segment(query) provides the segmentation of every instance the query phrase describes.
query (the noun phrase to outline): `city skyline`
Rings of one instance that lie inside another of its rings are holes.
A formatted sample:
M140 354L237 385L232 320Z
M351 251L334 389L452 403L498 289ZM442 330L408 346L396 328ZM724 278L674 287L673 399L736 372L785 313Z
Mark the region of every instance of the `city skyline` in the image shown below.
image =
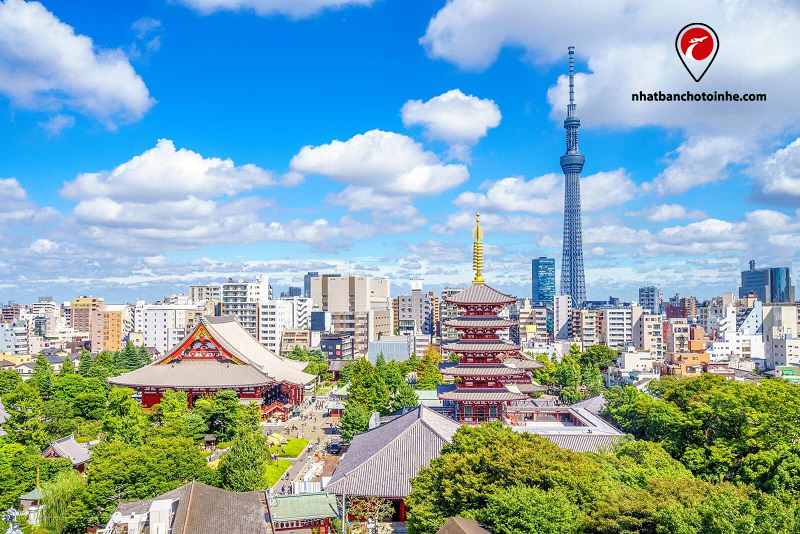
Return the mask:
M319 10L300 11L289 2L277 2L275 12L226 10L222 2L145 2L120 8L8 0L0 5L1 71L11 73L0 87L0 134L5 139L0 154L0 301L34 302L40 294L66 300L80 294L102 295L110 302L154 300L189 286L268 273L277 290L302 285L306 271L353 273L390 278L394 294L406 293L410 278L423 278L428 289L467 284L470 279L470 232L474 213L480 210L486 233L486 276L499 289L524 297L530 292L530 260L542 256L560 258L564 189L555 158L564 151L561 123L569 92L563 52L575 43L584 151L591 155L581 179L587 299L635 299L639 286L659 284L664 292L707 297L734 291L751 257L761 266L791 266L798 272L800 183L794 164L800 145L785 87L770 83L778 76L790 81L800 57L792 46L765 71L759 69L752 25L771 26L776 12L750 6L748 31L725 20L730 5L706 5L699 14L721 34L722 50L700 89L767 93L766 103L630 103L631 92L698 90L674 55L674 32L685 24L678 9L647 5L621 14L609 6L598 7L598 17L572 17L567 25L560 10L498 3L482 14L468 11L466 2L411 7L390 1L318 2ZM73 50L77 65L37 61L36 50ZM608 29L640 25L648 32L621 36ZM610 61L620 38L626 48L619 61ZM784 20L800 20L797 8L786 8ZM797 38L780 25L776 31L789 43Z

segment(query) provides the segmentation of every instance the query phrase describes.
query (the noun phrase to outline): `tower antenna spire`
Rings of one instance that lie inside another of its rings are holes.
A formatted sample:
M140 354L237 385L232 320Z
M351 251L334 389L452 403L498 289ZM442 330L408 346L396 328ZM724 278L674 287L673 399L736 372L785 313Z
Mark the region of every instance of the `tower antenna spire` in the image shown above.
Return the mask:
M576 105L574 99L574 46L569 46L569 103L567 107L567 118L563 121L566 132L566 152L560 159L560 165L565 176L565 195L562 264L561 275L561 293L572 296L573 307L581 307L586 299L582 244L582 232L580 186L580 176L586 157L579 152L578 133L580 122L576 115Z
M483 231L480 225L480 214L476 212L476 225L473 232L474 243L473 244L473 268L475 272L475 276L473 280L473 284L486 284L482 276L482 271L484 266L483 259L483 244L482 239L483 235Z

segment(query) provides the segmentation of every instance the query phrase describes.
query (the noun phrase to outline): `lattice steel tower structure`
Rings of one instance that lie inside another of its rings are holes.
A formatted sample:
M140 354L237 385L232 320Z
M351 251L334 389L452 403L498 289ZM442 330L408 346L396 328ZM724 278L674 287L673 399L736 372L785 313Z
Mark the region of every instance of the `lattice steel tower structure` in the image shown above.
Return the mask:
M560 164L565 177L565 189L563 243L561 277L561 294L571 295L573 307L581 307L586 300L585 280L583 259L580 187L580 176L586 157L579 152L578 139L578 130L580 122L576 115L576 105L574 101L574 46L569 46L569 103L567 107L567 117L564 122L566 133L566 153L560 157Z

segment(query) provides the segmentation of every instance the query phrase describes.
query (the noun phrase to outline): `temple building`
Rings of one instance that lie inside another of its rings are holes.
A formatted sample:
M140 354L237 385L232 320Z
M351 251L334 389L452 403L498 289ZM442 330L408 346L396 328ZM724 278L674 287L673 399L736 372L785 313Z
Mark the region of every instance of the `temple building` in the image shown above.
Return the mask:
M317 376L303 372L308 363L280 357L262 345L231 316L217 317L202 317L191 333L172 349L151 364L108 380L112 385L130 387L140 392L142 406L149 407L159 403L165 390L183 390L188 394L190 406L199 397L210 395L222 390L234 390L243 401L254 401L261 405L263 419L278 414L285 419L294 407L310 396Z
M518 365L522 358L519 344L502 340L498 332L519 325L513 321L501 318L499 314L505 306L516 302L516 298L496 290L487 285L482 277L483 265L483 233L480 223L480 215L477 214L474 232L473 263L475 274L472 284L465 289L445 299L445 303L457 306L461 315L455 319L445 321L443 326L454 329L458 334L458 340L443 344L442 353L455 353L458 357L458 366L442 366L442 375L454 377L456 385L441 388L439 398L448 406L452 406L456 420L470 425L488 421L501 421L507 423L506 410L512 402L529 400L528 396L515 387L516 384L531 384L530 369L542 366L530 360L527 365Z

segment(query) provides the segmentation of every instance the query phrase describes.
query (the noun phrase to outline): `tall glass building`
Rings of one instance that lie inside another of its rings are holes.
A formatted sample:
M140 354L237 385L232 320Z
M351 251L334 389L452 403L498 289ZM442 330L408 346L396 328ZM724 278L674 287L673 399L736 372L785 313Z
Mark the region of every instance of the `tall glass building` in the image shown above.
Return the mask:
M532 260L532 305L537 306L548 305L552 306L555 293L555 258L540 257Z
M795 303L795 289L791 282L791 267L778 267L755 269L755 260L750 260L749 270L741 271L741 283L738 295L742 298L752 293L763 303Z

